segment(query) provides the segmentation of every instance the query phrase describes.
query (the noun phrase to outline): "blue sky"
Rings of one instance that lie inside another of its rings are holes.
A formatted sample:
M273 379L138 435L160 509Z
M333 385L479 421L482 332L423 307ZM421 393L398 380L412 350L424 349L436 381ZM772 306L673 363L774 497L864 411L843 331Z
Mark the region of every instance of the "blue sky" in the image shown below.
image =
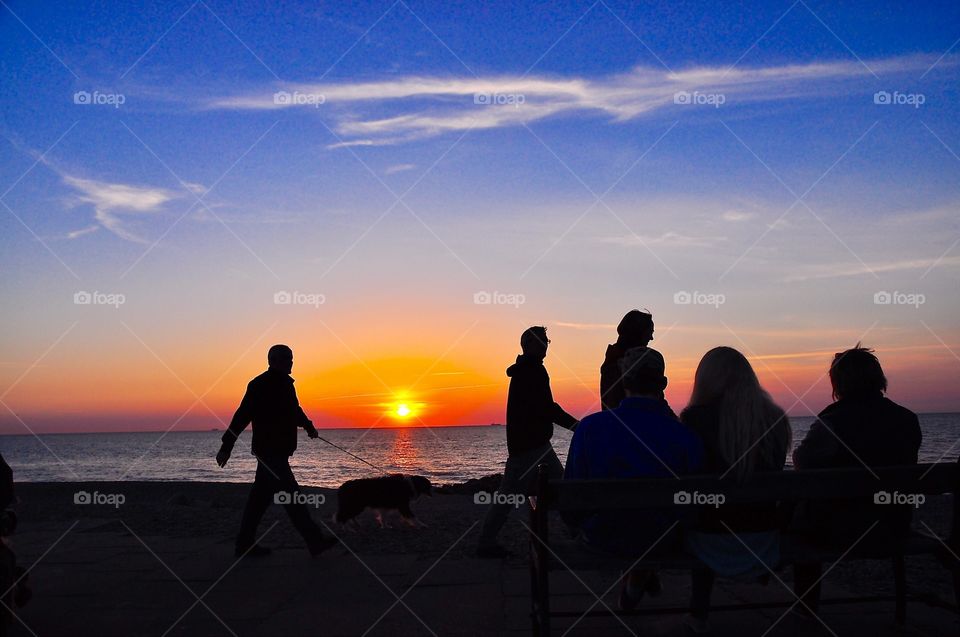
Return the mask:
M650 307L673 336L661 343L668 360L677 361L677 402L702 351L721 342L749 350L768 386L787 407L813 382L815 403L827 400L817 353L863 339L876 344L903 376L904 395L925 409L957 409L957 279L960 264L958 71L960 8L954 3L760 3L746 7L604 2L459 6L399 2L238 7L218 2L132 4L7 2L0 9L3 91L0 95L0 242L5 273L0 289L8 303L0 365L13 412L44 414L38 395L85 392L73 379L93 355L130 380L130 395L148 396L153 372L175 387L219 382L211 396L229 405L232 383L260 365L253 339L298 340L317 352L315 368L390 355L444 356L455 343L461 360L496 380L515 349L513 332L530 322L550 325L568 392L586 408L603 347L620 315L631 307ZM277 289L323 293L325 330L269 300ZM72 303L76 290L119 292L129 301L112 313ZM469 301L479 289L524 295L522 307L478 308ZM214 358L230 351L244 361L221 381L222 364L191 368L191 357ZM677 292L723 295L723 307L677 304ZM923 304L874 304L876 292L923 295ZM494 401L473 415L484 420L501 408ZM457 336L477 321L481 325L461 343ZM30 367L55 342L45 366ZM104 410L130 410L107 400Z

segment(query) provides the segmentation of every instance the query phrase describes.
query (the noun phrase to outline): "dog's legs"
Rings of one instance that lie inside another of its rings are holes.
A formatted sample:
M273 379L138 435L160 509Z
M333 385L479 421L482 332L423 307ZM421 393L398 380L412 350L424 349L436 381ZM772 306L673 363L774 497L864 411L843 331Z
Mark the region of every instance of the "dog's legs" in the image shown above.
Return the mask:
M385 528L384 527L384 522L382 513L379 509L375 509L374 513L376 521L381 529Z
M401 518L405 524L411 528L427 528L428 525L424 523L414 516L401 516Z
M355 517L343 520L342 523L338 518L338 514L334 513L331 519L331 526L335 526L341 529L343 529L351 533L356 533L359 529Z

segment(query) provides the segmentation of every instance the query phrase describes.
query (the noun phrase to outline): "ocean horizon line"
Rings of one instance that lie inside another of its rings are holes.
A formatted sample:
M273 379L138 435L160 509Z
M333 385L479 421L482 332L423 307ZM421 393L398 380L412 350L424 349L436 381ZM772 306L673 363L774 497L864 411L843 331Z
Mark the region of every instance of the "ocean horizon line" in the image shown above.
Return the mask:
M203 433L222 432L226 431L226 427L209 427L207 428L193 428L170 430L156 429L134 430L104 430L82 431L40 432L16 433L0 432L0 438L23 436L28 437L41 436L117 434L140 433L156 433L161 434L176 433ZM371 426L316 427L317 431L382 430L403 430L465 428L504 427L504 423L478 423L474 424L405 425ZM928 412L915 412L919 415L930 416L941 416L960 415L960 411L930 411ZM790 414L788 418L815 418L816 414L804 415Z

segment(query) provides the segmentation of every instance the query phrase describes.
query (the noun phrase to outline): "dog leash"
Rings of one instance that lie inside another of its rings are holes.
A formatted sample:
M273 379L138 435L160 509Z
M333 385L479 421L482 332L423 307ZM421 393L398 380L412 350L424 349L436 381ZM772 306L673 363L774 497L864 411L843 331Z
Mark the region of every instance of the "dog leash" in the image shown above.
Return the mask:
M318 435L318 439L341 451L365 464L386 475L391 475L382 469L351 452Z

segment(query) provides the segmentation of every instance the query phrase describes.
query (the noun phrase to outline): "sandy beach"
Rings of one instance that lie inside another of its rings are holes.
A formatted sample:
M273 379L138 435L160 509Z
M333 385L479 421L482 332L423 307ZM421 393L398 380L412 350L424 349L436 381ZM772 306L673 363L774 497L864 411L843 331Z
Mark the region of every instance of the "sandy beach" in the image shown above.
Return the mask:
M511 517L502 539L517 555L504 561L479 561L472 554L484 506L475 504L469 492L485 483L446 488L414 505L426 528L412 529L398 524L380 530L368 512L355 533L332 524L336 493L327 489L305 489L325 499L312 514L340 537L343 544L312 560L280 507L272 506L262 525L263 543L274 548L273 556L235 563L231 545L249 485L227 483L142 482L18 483L20 527L12 542L22 565L30 566L35 598L20 614L25 626L15 622L12 634L63 635L304 635L421 634L501 635L529 633L525 541L526 510ZM776 622L773 634L830 634L822 625L789 618L777 622L782 611L715 613L714 634L760 635ZM891 592L892 579L889 563L860 561L836 566L826 580L825 594ZM823 618L836 635L857 635L869 625L871 634L894 634L892 604L866 604L825 609ZM684 634L678 617L582 621L570 634ZM567 573L557 573L557 603L586 609L603 592L616 580L616 573L579 573L582 582ZM908 580L911 592L930 594L950 601L953 592L948 574L931 558L908 559ZM908 634L955 635L959 624L949 612L913 603L908 610ZM789 593L775 582L765 586L721 581L715 600L789 599ZM949 498L932 498L920 510L916 521L943 533L948 523ZM656 605L685 605L690 586L686 572L664 573L665 594ZM101 503L75 504L78 491ZM613 607L616 601L616 587L604 599ZM780 575L787 584L792 578L787 568Z

